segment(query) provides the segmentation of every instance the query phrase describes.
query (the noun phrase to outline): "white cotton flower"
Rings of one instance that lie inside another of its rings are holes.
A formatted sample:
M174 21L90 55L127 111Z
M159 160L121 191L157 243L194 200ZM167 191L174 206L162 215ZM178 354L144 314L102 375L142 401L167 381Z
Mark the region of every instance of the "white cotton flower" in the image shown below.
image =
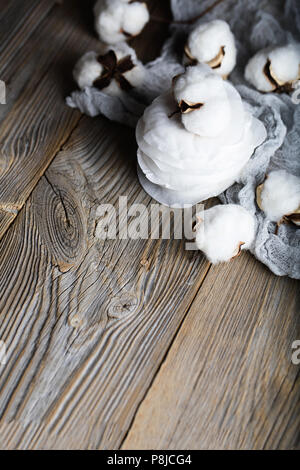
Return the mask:
M88 52L81 57L76 64L73 71L73 76L75 81L82 90L87 87L96 86L97 80L104 76L106 71L103 65L101 65L101 58L112 51L115 55L118 62L129 56L134 66L129 70L124 72L122 75L129 83L133 87L138 87L142 85L144 79L145 73L144 67L140 61L138 61L135 51L125 43L121 43L114 47L105 47L100 55L93 51ZM113 78L110 82L108 86L101 88L104 92L110 95L116 95L120 94L122 90L119 83Z
M238 256L242 250L250 248L254 240L255 234L255 220L254 216L241 206L232 204L226 205L217 205L201 213L198 219L198 223L195 228L196 237L195 237L197 248L203 252L210 262L214 264L222 262L226 262Z
M207 23L201 24L194 29L190 34L185 49L186 55L190 60L208 64L218 74L226 78L234 68L236 64L236 49L234 37L228 24L222 20L214 20Z
M261 50L250 59L245 70L245 79L260 91L264 92L277 91L288 91L289 87L296 83L300 78L300 44L289 44L285 46L272 48L272 47Z
M257 188L257 202L259 206L265 213L268 219L275 222L280 222L283 218L295 213L300 210L300 178L293 175L283 170L279 170L270 172L264 183Z
M186 79L177 78L174 92L177 98L191 98L203 101L203 106L199 109L194 109L187 114L176 112L178 104L171 91L160 96L145 110L143 117L139 120L136 131L138 150L139 178L143 187L153 198L166 205L177 205L182 207L186 204L194 204L219 194L237 181L243 168L251 156L255 148L266 139L266 131L264 125L245 110L240 95L232 85L214 74L207 65L200 64L192 70L188 69L185 73ZM196 89L184 86L192 76L196 80L198 67L201 87ZM220 102L219 109L214 122L213 112L210 108L209 102L213 103L212 108L217 109ZM209 84L213 75L215 87L206 87L206 80ZM227 106L223 104L226 96ZM185 95L186 89L191 94Z
M128 0L98 0L95 5L94 9L95 23L95 28L99 36L100 40L108 44L116 44L136 35L140 34L146 24L150 18L149 12L146 4L140 2Z
M98 55L95 51L91 51L86 53L79 59L74 68L73 72L73 76L75 81L79 87L79 88L84 89L85 87L92 86L94 81L102 74L103 68L97 59Z

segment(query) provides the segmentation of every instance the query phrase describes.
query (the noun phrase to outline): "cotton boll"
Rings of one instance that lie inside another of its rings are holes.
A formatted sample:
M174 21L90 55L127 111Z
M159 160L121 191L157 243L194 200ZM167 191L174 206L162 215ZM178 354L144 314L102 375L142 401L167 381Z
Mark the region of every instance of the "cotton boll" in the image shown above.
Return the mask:
M102 74L103 68L97 59L98 56L96 52L91 51L83 55L78 61L74 68L73 73L74 80L78 84L79 88L83 89L88 86L92 86L94 81Z
M112 49L115 51L118 61L129 55L131 57L132 61L135 66L130 70L124 73L123 76L129 81L131 85L135 88L142 86L143 81L145 76L145 69L142 63L137 58L135 50L129 46L125 43L120 43ZM105 50L111 49L110 47Z
M116 44L119 42L125 41L129 37L140 34L145 25L150 20L149 12L146 3L134 2L130 3L130 0L98 0L94 8L95 24L95 28L101 40L108 44Z
M182 122L185 128L190 132L200 135L210 137L214 137L220 134L227 126L230 119L230 103L221 77L213 73L209 67L203 64L193 67L188 67L185 73L178 77L174 82L174 95L181 109L182 115Z
M95 28L99 36L100 40L108 44L115 44L126 39L122 31L122 20L124 15L124 11L125 3L119 0L98 0L95 5L94 9L95 23Z
M300 44L289 44L285 46L274 48L267 48L260 51L251 58L248 63L245 70L245 79L260 91L265 92L276 91L281 92L290 90L300 77Z
M135 2L126 6L125 14L124 14L122 27L125 32L131 36L135 36L139 35L144 27L148 22L150 18L149 12L146 4L144 3Z
M246 209L238 205L231 204L227 205L217 205L205 211L201 215L195 228L196 236L196 244L199 250L203 252L210 262L214 264L229 261L239 255L242 250L250 248L254 240L255 234L255 219L253 215L249 213Z
M284 85L285 83L294 81L300 78L300 44L289 44L286 46L277 48L273 50L269 53L269 59L271 63L270 70L272 75L276 80L279 85Z
M254 86L257 90L264 92L269 92L273 91L276 87L275 86L264 73L264 69L267 63L268 59L268 53L270 52L270 48L257 53L255 56L250 59L245 69L245 79Z
M279 170L277 171L272 171L268 176L264 183L257 188L257 202L259 206L265 213L268 219L275 222L280 222L284 217L297 212L300 208L300 178L293 175L283 170Z
M135 65L135 67L128 71L123 74L125 78L129 81L134 88L141 87L143 83L145 76L145 69L142 63L137 58L135 50L129 46L125 42L114 47L114 50L117 56L117 59L120 60L130 54L132 60Z
M129 70L122 73L122 77L124 77L132 87L140 87L143 82L145 74L145 70L143 65L137 58L135 51L125 43L121 43L113 47L105 47L100 55L95 52L89 52L80 58L73 71L73 75L76 82L81 89L92 86L98 87L99 80L107 71L101 63L101 57L105 56L112 51L116 55L117 64L125 58L130 57L133 67ZM100 89L107 94L113 96L120 95L122 92L120 85L116 80L116 76L112 76L110 83L106 86Z
M189 36L185 50L187 56L190 60L208 64L216 73L226 78L236 66L236 49L234 37L228 24L222 20L214 20L207 23L201 24L194 29Z
M199 109L187 114L182 114L182 122L184 126L188 131L201 136L213 137L219 135L227 125L230 114L230 109L227 99L222 100L212 100ZM198 119L200 115L202 119Z
M207 96L208 92L211 95L224 93L223 81L213 73L209 66L202 64L198 64L200 65L187 67L184 73L175 77L173 81L174 95L177 100L178 101L182 100L196 102L199 100L199 94L203 100L203 95ZM213 90L209 89L211 84L214 88ZM207 81L209 78L210 82Z

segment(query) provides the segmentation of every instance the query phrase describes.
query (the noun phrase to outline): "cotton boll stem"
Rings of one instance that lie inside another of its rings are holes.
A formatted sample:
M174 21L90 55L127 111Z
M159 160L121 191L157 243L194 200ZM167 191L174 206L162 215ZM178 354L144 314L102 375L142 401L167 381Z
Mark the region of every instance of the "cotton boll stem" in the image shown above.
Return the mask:
M298 227L300 226L300 206L298 210L297 210L292 214L285 216L285 219L287 223L291 223Z

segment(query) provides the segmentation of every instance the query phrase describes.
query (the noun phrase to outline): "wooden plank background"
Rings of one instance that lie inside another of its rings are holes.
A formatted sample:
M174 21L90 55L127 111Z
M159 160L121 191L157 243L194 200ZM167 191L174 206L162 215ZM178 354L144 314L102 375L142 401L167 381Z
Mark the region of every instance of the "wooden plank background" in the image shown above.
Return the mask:
M291 363L291 342L300 338L299 319L299 284L293 280L276 277L247 253L231 263L212 267L199 253L185 252L183 240L123 240L101 241L94 236L98 220L97 207L103 203L117 204L118 196L127 196L130 203L151 204L151 200L138 185L135 168L136 145L133 131L101 118L92 119L66 107L64 99L73 87L71 71L76 59L87 50L100 48L92 27L92 2L68 1L6 1L0 0L0 78L8 84L8 103L0 108L1 136L0 171L0 338L7 344L8 364L0 366L0 448L28 449L207 448L296 448L299 443L299 368ZM140 57L146 60L154 59L168 33L164 23L150 23L140 38L133 41ZM155 16L170 17L169 3L153 1L148 3Z

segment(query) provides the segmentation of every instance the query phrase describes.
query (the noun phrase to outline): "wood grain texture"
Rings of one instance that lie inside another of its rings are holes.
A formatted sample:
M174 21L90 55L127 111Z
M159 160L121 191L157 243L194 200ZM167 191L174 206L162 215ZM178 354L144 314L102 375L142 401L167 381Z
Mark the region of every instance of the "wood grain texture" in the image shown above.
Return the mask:
M0 1L0 20L1 24L0 37L0 73L2 74L4 69L7 67L14 58L19 49L29 38L42 21L52 9L55 4L55 0L15 0L10 2L4 1Z
M21 32L12 38L13 47L3 52L2 60L3 70L1 77L7 84L8 104L1 107L0 185L0 239L5 232L47 168L80 119L80 114L65 105L65 96L72 89L71 70L76 60L84 51L98 42L88 31L86 24L86 15L82 14L83 6L76 2L65 1L62 5L56 5L41 17L38 14L42 8L46 9L45 2L37 5L38 11L33 9L32 14L25 17L26 27L20 28ZM37 15L41 19L40 23L33 23Z
M11 2L5 4L9 7L4 10L0 19L1 27L0 37L1 41L0 50L0 76L6 85L6 106L0 106L0 121L4 120L11 110L17 99L26 88L28 82L33 82L35 87L46 72L42 65L48 58L48 54L41 50L42 41L38 42L38 38L46 24L48 16L55 6L55 2L50 0L34 1L15 1ZM50 60L48 67L51 62L51 48L48 44ZM37 50L34 44L38 44Z
M8 25L2 30L3 46L0 50L0 78L5 81L7 88L7 104L0 107L1 136L0 159L0 238L1 238L49 165L80 119L79 113L66 107L64 98L74 87L71 77L71 71L77 59L88 50L100 50L101 45L93 32L92 1L66 0L60 4L54 1L46 0L31 2L21 2L16 0L3 10L1 25ZM158 52L167 31L166 25L156 25L154 29L156 41L152 40L150 46L140 48L139 54L142 58L144 48L144 58L154 58ZM153 1L149 1L150 9L166 11ZM150 33L146 31L139 44L147 44Z
M183 240L100 240L95 237L100 220L98 204L109 203L117 207L119 196L128 196L128 204L143 203L149 208L152 201L138 185L136 173L136 146L133 131L109 122L102 118L90 119L66 107L63 98L74 88L70 71L82 52L100 47L93 31L92 1L20 1L4 2L0 0L0 22L5 21L2 38L6 45L0 51L0 77L8 83L8 105L0 107L1 135L0 175L0 337L7 345L7 364L0 366L0 448L6 449L107 449L140 447L167 448L231 447L242 448L289 448L297 445L297 421L299 385L296 366L290 364L292 340L299 338L299 285L294 281L276 278L250 256L244 254L232 264L211 268L199 253L185 252ZM166 24L152 22L132 43L143 61L154 58L168 33ZM168 1L148 0L151 12L157 16L170 17Z
M192 305L190 310L162 367L140 408L122 449L290 449L299 447L299 427L300 423L299 394L300 389L299 366L291 364L292 342L300 337L299 313L300 309L299 283L293 280L276 277L249 255L245 254L231 264L212 267Z
M148 388L184 316L207 272L209 264L200 254L186 253L182 240L122 240L100 241L94 235L97 222L97 208L100 203L111 203L117 205L119 195L128 196L128 204L144 202L148 206L151 200L141 189L137 181L135 162L136 145L133 132L101 119L84 118L38 184L13 225L7 232L0 243L0 306L1 316L0 337L7 343L8 361L0 376L1 401L0 406L1 421L0 442L2 448L118 448L125 437L137 408Z

